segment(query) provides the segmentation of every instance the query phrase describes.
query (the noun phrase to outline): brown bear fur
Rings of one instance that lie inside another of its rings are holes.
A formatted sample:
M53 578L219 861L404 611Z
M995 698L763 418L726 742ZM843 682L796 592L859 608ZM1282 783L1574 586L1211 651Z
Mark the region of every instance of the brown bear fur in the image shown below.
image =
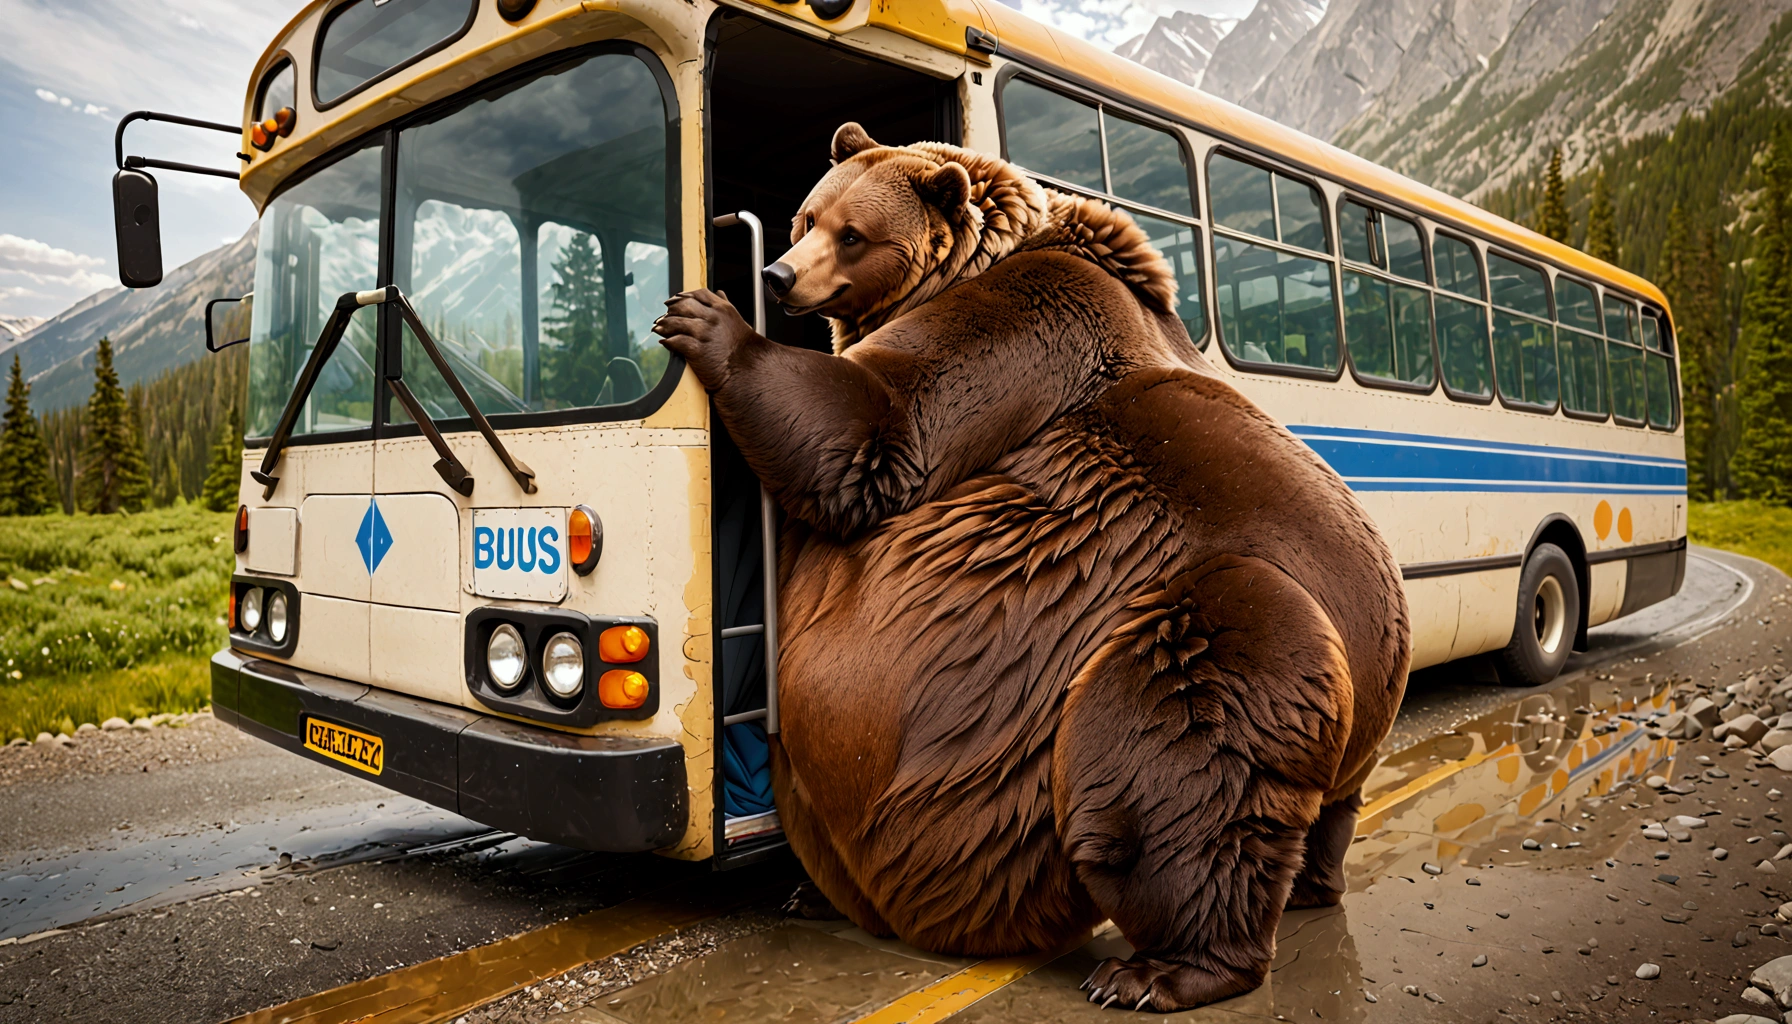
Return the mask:
M1404 693L1409 628L1397 564L1347 486L1312 452L1211 371L1174 314L1174 276L1129 216L1102 203L1045 191L1000 159L940 144L881 148L850 124L835 135L835 168L817 185L794 222L786 305L834 318L837 357L777 345L752 332L725 298L704 291L675 297L656 330L692 365L747 459L789 515L780 566L782 736L772 745L774 791L791 843L823 894L862 927L940 952L983 957L1062 947L1110 917L1139 953L1103 964L1090 979L1097 1000L1170 1011L1254 988L1266 975L1283 906L1336 903L1361 787Z

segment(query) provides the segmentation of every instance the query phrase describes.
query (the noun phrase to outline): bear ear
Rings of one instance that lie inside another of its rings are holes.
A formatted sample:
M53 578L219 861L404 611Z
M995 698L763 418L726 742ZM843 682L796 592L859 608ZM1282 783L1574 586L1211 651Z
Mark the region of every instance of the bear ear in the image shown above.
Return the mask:
M967 204L971 188L969 174L963 166L956 162L948 162L915 181L916 192L925 201L950 214L962 209Z
M879 146L857 122L847 122L838 128L832 139L831 148L831 157L836 163L844 161L861 152Z

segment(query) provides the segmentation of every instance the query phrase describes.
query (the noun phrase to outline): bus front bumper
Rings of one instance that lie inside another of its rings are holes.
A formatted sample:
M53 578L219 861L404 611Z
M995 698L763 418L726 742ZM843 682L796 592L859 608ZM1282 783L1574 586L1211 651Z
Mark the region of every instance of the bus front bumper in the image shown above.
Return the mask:
M214 715L244 732L308 758L491 826L534 839L593 851L632 852L668 847L682 837L687 821L685 753L677 742L657 738L571 735L249 657L227 648L211 658ZM384 749L379 774L306 747L304 721L312 718L378 737Z

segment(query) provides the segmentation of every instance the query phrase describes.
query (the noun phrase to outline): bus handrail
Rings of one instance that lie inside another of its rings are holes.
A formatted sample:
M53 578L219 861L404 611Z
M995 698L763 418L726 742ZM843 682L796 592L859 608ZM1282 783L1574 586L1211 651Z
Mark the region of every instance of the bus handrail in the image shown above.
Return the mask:
M722 631L722 638L762 632L765 663L766 708L723 717L724 726L763 718L767 735L777 735L779 731L778 680L777 586L778 552L777 527L777 504L761 483L760 491L761 513L762 573L764 600L764 623L758 626L733 627ZM765 290L762 281L764 265L764 232L762 222L752 213L744 210L715 217L712 223L717 227L747 226L750 234L750 278L753 290L753 324L755 331L764 336L766 332Z

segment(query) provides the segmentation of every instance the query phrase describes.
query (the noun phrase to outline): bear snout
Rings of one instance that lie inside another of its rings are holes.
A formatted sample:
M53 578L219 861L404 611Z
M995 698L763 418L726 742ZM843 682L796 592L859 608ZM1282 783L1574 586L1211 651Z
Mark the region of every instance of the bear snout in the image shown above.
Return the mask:
M782 300L796 284L796 274L793 268L781 261L777 261L762 270L762 278L776 300Z

